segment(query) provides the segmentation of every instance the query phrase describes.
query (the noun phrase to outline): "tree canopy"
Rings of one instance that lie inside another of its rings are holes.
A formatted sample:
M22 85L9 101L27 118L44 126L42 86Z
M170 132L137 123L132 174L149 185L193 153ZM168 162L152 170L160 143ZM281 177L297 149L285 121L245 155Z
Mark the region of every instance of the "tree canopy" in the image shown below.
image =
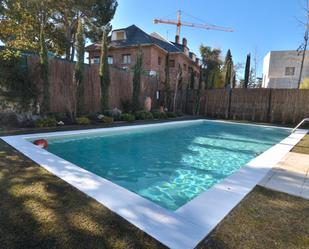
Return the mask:
M0 39L6 46L23 50L39 51L40 47L40 27L44 24L44 30L47 46L49 50L60 56L64 56L68 59L73 60L75 51L74 47L79 17L83 17L86 20L85 25L85 36L93 41L98 41L102 35L102 26L105 26L114 16L117 6L117 0L89 0L85 1L81 0L0 0Z
M300 87L300 89L309 89L309 78L305 78L301 84Z
M224 87L224 79L223 81L221 66L222 68L222 62L220 58L221 52L221 50L216 48L212 49L211 47L201 45L200 48L200 52L202 60L203 68L202 66L205 84L205 88L220 88Z

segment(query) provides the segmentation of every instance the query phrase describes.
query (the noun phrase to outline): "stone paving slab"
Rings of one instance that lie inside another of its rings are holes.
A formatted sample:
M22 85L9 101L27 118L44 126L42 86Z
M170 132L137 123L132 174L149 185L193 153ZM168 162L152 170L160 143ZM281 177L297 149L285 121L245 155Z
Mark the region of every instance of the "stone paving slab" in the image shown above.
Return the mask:
M259 185L273 190L286 193L307 199L309 199L309 155L291 152L280 162L260 181Z

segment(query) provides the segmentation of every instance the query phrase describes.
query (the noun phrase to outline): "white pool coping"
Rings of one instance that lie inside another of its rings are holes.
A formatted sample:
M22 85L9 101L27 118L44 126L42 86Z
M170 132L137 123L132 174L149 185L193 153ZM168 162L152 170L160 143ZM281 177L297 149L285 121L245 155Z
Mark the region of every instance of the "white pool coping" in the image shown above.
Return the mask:
M139 129L141 128L162 126L185 123L187 124L201 122L216 122L233 124L238 125L257 125L252 124L245 124L225 121L203 120L181 121L142 125L138 125L85 130L57 132L21 135L0 137L0 138L44 168L99 202L148 234L170 248L177 249L186 249L193 248L214 229L217 225L262 179L272 167L276 164L304 137L307 131L300 129L252 160L239 170L219 183L215 185L175 211L167 210L152 202L124 188L75 165L51 153L32 144L27 139L43 138L86 134ZM284 129L290 129L281 127L262 125L258 125L259 126Z

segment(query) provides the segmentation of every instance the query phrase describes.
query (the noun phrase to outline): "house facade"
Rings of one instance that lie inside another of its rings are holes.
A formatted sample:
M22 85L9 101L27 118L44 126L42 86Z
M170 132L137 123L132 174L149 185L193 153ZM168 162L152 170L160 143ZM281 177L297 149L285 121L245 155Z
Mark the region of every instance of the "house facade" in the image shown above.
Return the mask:
M271 51L266 55L264 59L263 70L263 78L262 87L267 88L279 88L286 89L297 88L300 74L302 55L295 51ZM304 62L302 77L301 83L306 77L309 77L309 59L307 55Z
M172 88L175 87L178 71L180 65L182 72L182 82L187 87L194 88L198 88L198 81L200 70L200 66L199 61L194 53L190 52L185 37L180 44L178 36L176 37L175 42L168 41L156 33L148 34L143 31L135 25L122 29L113 30L111 35L108 39L108 62L111 66L123 69L132 69L136 61L138 50L141 49L143 54L143 70L159 80L159 86L161 90L165 81L167 57L168 58L170 83ZM89 64L99 64L100 54L100 44L93 44L85 48L89 55Z

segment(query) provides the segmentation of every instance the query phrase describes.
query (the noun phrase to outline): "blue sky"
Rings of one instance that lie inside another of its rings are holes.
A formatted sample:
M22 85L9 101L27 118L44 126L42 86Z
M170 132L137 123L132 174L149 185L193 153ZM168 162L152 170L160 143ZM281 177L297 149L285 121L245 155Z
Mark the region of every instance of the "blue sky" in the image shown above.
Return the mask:
M231 27L236 31L233 33L228 33L216 31L211 31L186 27L182 27L181 33L181 37L185 36L188 40L188 47L199 55L199 47L202 43L205 45L222 49L224 58L227 49L231 49L235 63L244 63L248 52L253 55L255 50L257 51L258 71L258 75L262 74L263 59L267 52L271 50L296 50L302 42L304 28L297 20L304 20L305 14L303 7L305 4L305 0L157 0L153 1L145 0L118 0L119 5L115 16L112 22L113 28L122 28L134 24L138 26L148 33L157 32L173 41L176 30L176 26L163 24L156 25L151 22L155 18L176 19L176 13L178 9L183 11L208 23L223 26ZM202 21L193 18L184 14L183 21L201 23Z

